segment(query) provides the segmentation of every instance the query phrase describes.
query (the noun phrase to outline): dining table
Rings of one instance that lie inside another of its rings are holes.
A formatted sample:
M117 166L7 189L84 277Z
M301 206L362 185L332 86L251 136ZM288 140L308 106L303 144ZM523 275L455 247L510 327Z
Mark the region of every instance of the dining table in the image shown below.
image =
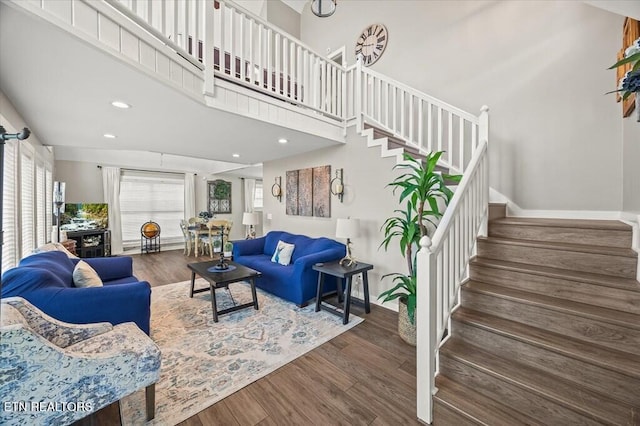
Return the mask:
M194 247L195 245L195 257L199 257L199 248L200 244L201 236L209 236L209 228L206 224L200 223L198 224L191 224L186 228L193 237L195 242ZM212 226L211 230L221 231L221 227L216 226Z

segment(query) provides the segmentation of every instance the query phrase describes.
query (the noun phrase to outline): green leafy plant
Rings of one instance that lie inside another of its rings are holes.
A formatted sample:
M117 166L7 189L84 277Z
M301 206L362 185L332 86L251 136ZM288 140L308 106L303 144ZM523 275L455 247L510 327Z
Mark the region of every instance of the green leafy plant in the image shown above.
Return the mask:
M384 276L393 276L394 287L380 294L378 298L386 302L400 298L401 302L406 299L407 305L407 310L411 323L414 323L417 284L416 273L416 255L420 240L422 236L428 235L430 225L434 230L444 211L441 206L446 208L454 193L447 187L447 183L458 183L463 176L440 173L436 169L437 164L443 153L439 151L434 153L429 153L423 161L418 161L408 154L404 154L404 162L395 166L394 169L401 169L406 171L389 184L393 188L393 194L400 190L399 203L406 202L406 208L402 210L394 210L395 215L385 220L381 229L384 233L384 238L380 246L387 251L392 241L398 240L400 252L407 261L408 274L392 273Z
M612 65L609 69L613 69L627 64L631 64L631 69L627 71L619 83L618 89L607 93L611 93L620 92L623 99L627 99L631 94L640 92L640 38L637 38L625 51L624 58Z

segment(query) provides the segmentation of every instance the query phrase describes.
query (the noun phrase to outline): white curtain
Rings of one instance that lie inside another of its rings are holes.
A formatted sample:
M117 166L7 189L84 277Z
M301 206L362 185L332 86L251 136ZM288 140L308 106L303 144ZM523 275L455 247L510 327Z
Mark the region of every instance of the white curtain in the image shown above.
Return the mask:
M195 184L195 174L191 173L185 173L184 180L184 211L185 219L187 220L192 217L196 216Z
M108 203L108 213L109 227L111 231L111 254L115 255L123 253L122 238L121 216L120 203L120 168L114 167L102 167L103 179L104 202Z
M254 212L254 204L255 192L256 180L254 179L244 178L244 212ZM245 234L249 235L248 234L250 231L250 226L245 224Z

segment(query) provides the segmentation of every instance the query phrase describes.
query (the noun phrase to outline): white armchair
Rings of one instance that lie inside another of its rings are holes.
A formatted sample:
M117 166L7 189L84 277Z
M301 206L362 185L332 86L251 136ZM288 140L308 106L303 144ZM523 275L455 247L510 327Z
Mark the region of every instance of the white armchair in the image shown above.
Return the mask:
M0 330L0 399L3 405L0 410L0 425L48 425L69 424L122 398L146 386L147 420L153 419L155 412L155 384L159 378L161 355L158 346L133 323L125 323L114 326L108 323L101 323L77 325L61 322L45 314L21 297L2 298Z

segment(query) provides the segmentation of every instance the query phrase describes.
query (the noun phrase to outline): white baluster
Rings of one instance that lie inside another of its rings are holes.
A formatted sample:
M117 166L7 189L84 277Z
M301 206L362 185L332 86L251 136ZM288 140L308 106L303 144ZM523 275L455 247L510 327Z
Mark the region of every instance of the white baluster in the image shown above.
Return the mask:
M207 7L204 10L204 31L203 46L204 76L204 90L206 94L213 95L214 91L214 48L215 44L214 39L215 30L214 32L215 10L213 5L208 2L204 2ZM162 6L164 11L164 3L163 1Z
M240 68L237 72L237 76L244 82L246 76L245 57L245 39L244 41L245 24L246 16L242 13L238 13L238 30L239 54L238 52L239 60L239 64Z
M462 117L458 116L459 124L459 150L461 154L460 159L461 166L459 170L464 171L466 166L465 161L465 139L464 124L464 120Z
M423 109L423 100L418 98L418 144L421 149L424 149L423 128L424 130Z

